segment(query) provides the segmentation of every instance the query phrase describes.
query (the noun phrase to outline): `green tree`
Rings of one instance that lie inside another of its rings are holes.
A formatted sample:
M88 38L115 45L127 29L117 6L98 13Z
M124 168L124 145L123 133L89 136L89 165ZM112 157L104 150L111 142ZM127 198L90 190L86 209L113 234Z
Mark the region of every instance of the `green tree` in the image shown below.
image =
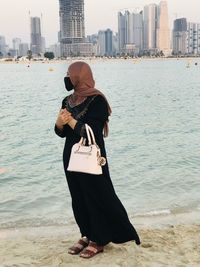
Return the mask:
M161 49L160 54L161 58L162 57L166 55L164 53Z
M44 57L49 59L50 60L54 59L55 57L53 52L45 52L44 55Z
M32 51L30 50L27 51L27 56L30 61L32 58Z

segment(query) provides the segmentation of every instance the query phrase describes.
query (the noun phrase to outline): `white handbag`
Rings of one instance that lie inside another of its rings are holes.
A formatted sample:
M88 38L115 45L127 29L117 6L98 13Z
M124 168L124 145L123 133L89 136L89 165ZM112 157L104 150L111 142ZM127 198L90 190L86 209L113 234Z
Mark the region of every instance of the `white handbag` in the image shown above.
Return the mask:
M102 166L106 164L106 160L103 156L102 158L101 155L100 149L96 143L96 142L93 131L89 125L85 124L87 136L88 144L88 146L85 145L86 141L86 139L82 137L79 142L73 145L71 152L69 163L67 170L73 172L77 172L93 174L98 175L102 174Z

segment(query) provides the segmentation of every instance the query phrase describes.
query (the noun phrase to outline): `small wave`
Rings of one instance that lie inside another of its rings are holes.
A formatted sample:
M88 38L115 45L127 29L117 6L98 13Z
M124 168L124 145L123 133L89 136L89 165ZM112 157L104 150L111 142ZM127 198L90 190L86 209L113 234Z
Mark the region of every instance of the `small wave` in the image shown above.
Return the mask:
M168 209L164 209L166 210L157 210L141 213L136 213L135 216L138 217L144 217L153 216L166 215L171 214L171 211Z
M183 206L177 206L173 207L172 212L174 214L187 213L192 211L197 210L200 208L199 204L200 202L199 200L195 200L193 201L192 201L188 203Z
M9 220L6 222L0 222L0 230L3 229L13 229L17 228L17 229L21 228L38 227L57 226L68 226L66 227L74 226L76 225L73 217L71 216L69 216L66 220L66 217L62 216L64 217L54 218L47 218L35 217L24 219L19 219L14 221L10 220Z
M170 208L172 209L170 209L152 210L144 212L139 212L134 214L134 216L139 217L150 217L157 216L173 214L172 215L182 214L191 213L189 212L200 210L200 208L199 201L194 201L184 206L175 206Z

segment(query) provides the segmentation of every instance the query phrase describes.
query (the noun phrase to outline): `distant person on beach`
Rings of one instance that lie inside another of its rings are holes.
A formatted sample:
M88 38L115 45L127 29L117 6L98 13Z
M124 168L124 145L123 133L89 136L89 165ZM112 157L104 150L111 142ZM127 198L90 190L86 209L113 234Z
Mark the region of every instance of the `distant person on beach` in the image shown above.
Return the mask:
M95 83L91 69L87 63L78 61L70 65L67 72L67 76L64 79L66 90L69 91L74 90L73 93L63 99L61 109L58 115L55 127L56 134L62 138L66 138L63 155L64 168L72 200L72 207L75 219L80 229L81 237L76 244L69 248L68 253L74 255L78 254L84 258L90 258L103 251L105 246L110 242L119 244L134 240L138 246L140 244L140 240L136 231L130 222L126 211L116 194L110 177L105 148L104 139L108 134L108 118L111 114L111 109L107 100L103 93L95 88ZM106 164L102 166L103 174L97 175L75 172L71 172L67 170L72 147L76 143L78 143L81 137L86 137L86 132L85 125L86 123L91 127L95 135L96 141L101 150L101 154L106 160Z

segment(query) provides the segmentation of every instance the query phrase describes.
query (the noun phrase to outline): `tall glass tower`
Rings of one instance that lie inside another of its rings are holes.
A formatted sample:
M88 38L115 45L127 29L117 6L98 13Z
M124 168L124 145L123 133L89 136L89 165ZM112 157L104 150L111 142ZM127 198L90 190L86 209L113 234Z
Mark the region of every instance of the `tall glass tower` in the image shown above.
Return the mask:
M69 44L80 43L84 42L85 38L85 34L84 15L84 0L59 0L60 10L59 9L60 21L60 40L61 44Z
M169 23L168 8L167 1L161 1L158 7L158 11L157 30L157 41L156 45L159 51L163 51L163 52L168 54L170 51L170 34Z
M42 51L42 47L41 26L41 22L39 17L31 17L31 50L33 54L40 54Z
M155 4L150 4L145 6L144 7L143 17L144 19L144 50L148 50L146 51L153 50L151 51L156 50L156 38L157 20L157 5Z

